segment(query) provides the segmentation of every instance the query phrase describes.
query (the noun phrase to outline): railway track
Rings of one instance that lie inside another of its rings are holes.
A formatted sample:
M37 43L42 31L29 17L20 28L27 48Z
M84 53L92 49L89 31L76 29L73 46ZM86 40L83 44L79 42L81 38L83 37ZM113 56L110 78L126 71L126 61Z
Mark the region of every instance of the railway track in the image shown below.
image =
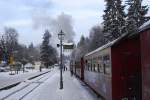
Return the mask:
M29 81L25 81L27 84L20 88L10 93L4 97L0 99L1 100L13 100L11 99L15 98L15 100L22 100L28 95L32 92L37 88L44 82L52 75L51 73L47 73L43 75L34 79L33 79L28 82Z

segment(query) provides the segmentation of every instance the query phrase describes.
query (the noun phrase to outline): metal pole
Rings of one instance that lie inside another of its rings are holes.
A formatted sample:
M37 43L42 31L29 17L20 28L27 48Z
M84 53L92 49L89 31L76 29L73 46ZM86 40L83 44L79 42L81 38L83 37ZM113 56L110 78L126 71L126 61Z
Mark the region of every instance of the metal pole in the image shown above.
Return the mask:
M60 67L60 89L63 89L63 83L62 70L63 66L62 61L62 37L60 40L60 60L61 58Z

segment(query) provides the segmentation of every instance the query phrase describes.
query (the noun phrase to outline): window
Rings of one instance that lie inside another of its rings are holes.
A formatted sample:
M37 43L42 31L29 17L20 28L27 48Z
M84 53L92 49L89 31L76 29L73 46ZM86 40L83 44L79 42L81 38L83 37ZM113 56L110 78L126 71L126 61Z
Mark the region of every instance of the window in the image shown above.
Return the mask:
M98 63L97 69L98 68L97 71L100 72L100 68L99 67L100 67Z
M103 55L103 61L104 73L108 74L112 73L111 72L110 59L110 56L109 55L105 55L104 57Z
M99 72L102 73L104 72L104 68L102 64L102 62L99 67Z
M88 70L90 70L90 63L88 63Z
M93 70L92 67L92 58L91 60L90 64L91 62L90 70L92 71Z
M99 58L99 72L102 73L104 72L103 63L103 59L101 55Z
M93 71L95 71L95 65L94 63Z
M88 61L86 59L85 64L85 70L88 70Z
M90 70L90 63L88 58L86 61L86 70Z
M93 67L92 63L92 59L90 63L91 64L90 67L90 71L92 71L92 65Z

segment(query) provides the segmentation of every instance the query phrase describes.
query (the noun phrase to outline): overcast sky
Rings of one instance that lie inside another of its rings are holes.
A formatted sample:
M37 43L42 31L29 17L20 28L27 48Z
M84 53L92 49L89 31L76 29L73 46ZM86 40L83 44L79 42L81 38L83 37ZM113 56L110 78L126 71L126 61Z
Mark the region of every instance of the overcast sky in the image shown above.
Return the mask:
M83 34L86 36L88 36L89 31L92 26L95 25L99 24L102 22L102 18L104 7L105 4L103 0L0 0L0 32L3 32L3 29L5 26L12 27L18 30L19 34L19 40L20 42L28 45L29 44L32 42L35 44L37 44L41 43L42 39L42 35L45 29L45 26L42 27L44 28L36 28L34 27L35 21L39 21L38 20L34 20L34 18L42 15L43 16L51 17L53 19L57 19L57 17L63 13L70 16L71 20L72 20L71 24L73 25L73 30L76 34L74 40L77 41L78 41L81 35ZM150 0L144 0L143 4L150 4ZM148 14L149 16L150 14L150 10Z

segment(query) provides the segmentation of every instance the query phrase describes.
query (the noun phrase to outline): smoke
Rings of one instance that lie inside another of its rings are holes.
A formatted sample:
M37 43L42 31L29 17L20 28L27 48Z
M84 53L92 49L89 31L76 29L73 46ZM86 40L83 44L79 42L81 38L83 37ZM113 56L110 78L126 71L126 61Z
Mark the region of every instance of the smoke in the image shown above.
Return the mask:
M42 12L42 15L41 12L37 12L34 16L33 14L32 22L33 20L33 28L37 30L38 29L42 29L44 33L45 28L46 30L47 28L52 35L51 42L52 45L56 46L57 43L59 43L58 40L58 33L61 31L59 30L63 30L63 31L65 35L64 42L73 42L73 41L75 34L73 27L73 21L72 16L68 15L69 14L62 13L56 17L54 18L53 18L50 16L49 16L47 12Z
M65 39L69 41L73 41L73 38L75 34L74 29L73 31L72 17L63 13L57 17L58 30L61 30L62 29L66 35L65 38Z

